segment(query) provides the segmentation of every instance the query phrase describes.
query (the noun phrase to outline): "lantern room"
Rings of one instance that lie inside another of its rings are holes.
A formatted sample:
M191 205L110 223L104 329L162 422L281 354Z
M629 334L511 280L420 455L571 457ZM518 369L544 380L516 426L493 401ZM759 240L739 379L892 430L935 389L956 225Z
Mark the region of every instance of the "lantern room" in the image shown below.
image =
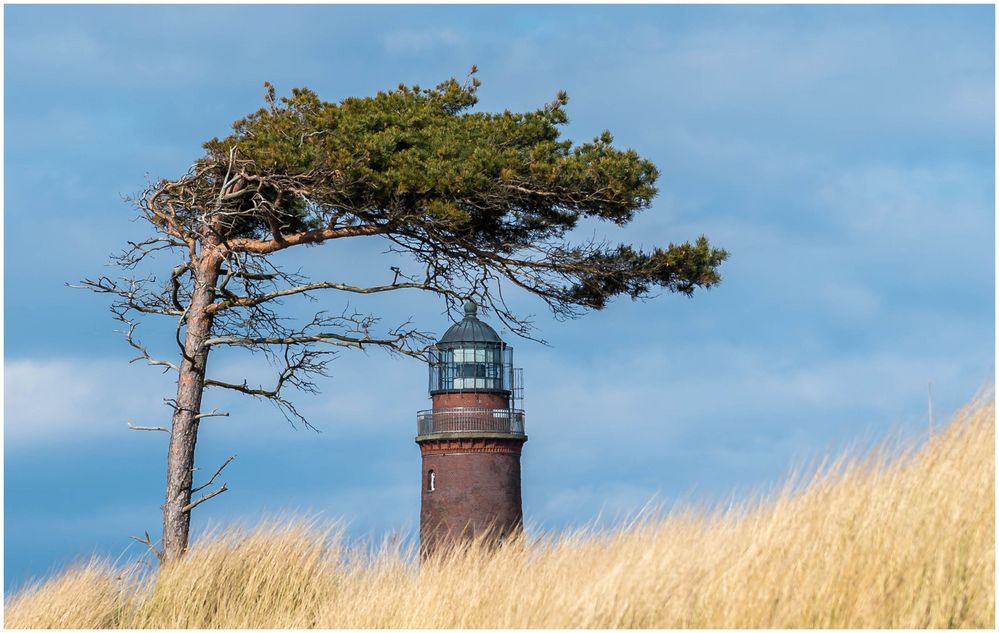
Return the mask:
M429 391L432 396L445 393L484 392L500 393L512 398L519 398L520 370L513 367L512 348L503 341L492 327L477 318L477 305L470 301L464 305L465 318L449 328L431 352Z

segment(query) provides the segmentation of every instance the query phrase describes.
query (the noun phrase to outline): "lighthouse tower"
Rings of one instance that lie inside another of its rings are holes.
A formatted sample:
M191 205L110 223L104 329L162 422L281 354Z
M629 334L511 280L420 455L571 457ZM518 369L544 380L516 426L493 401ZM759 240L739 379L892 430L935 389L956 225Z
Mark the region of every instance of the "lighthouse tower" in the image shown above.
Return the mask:
M422 455L421 552L427 554L449 541L472 538L483 533L499 540L519 529L522 524L521 472L520 460L522 448L526 440L523 411L515 406L522 397L522 371L512 366L512 348L503 342L494 329L477 318L477 305L470 301L464 305L464 319L450 327L432 351L429 380L432 409L419 412L417 441Z

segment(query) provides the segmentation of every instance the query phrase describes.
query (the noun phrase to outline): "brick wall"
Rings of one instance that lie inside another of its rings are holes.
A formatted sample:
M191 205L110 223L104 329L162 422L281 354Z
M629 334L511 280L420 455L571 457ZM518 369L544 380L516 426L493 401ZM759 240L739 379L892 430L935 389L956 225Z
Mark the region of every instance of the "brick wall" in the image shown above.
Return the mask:
M497 393L486 393L465 392L461 393L440 393L432 396L432 405L434 409L461 407L476 407L496 409L505 409L510 407L510 399L508 395Z
M427 553L450 539L472 537L486 530L494 530L499 539L522 526L522 508L520 455L524 439L502 439L470 438L468 439L427 441L420 444L423 455L421 520L421 551ZM435 490L429 490L429 474L432 470L435 474Z

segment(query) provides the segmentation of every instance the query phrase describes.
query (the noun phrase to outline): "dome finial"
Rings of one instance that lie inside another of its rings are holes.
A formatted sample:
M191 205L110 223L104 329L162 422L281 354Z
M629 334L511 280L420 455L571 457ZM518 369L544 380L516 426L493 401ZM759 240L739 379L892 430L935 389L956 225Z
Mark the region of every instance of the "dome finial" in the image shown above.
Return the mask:
M469 299L464 305L465 318L476 318L477 314L477 306L475 302Z

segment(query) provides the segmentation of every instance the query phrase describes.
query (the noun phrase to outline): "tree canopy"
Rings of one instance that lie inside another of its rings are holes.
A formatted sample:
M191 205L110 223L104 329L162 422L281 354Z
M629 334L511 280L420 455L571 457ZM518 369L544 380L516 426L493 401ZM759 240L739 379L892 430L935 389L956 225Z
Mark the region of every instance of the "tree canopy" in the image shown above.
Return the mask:
M264 254L298 243L314 243L350 233L384 235L429 267L431 276L463 294L487 294L486 279L504 277L544 298L558 314L578 314L578 308L602 308L613 295L643 296L658 287L686 294L720 281L717 269L727 254L703 239L641 252L627 245L565 244L562 238L585 217L624 225L654 200L658 169L634 151L616 149L609 131L582 145L560 138L568 97L560 92L554 101L533 112L474 112L479 81L471 76L464 84L452 79L430 89L403 86L371 96L330 103L303 87L278 100L273 87L267 84L266 106L234 123L232 135L205 143L206 154L184 180L163 184L158 204L177 196L178 222L195 224L202 220L205 206L213 206L214 232L233 250Z

